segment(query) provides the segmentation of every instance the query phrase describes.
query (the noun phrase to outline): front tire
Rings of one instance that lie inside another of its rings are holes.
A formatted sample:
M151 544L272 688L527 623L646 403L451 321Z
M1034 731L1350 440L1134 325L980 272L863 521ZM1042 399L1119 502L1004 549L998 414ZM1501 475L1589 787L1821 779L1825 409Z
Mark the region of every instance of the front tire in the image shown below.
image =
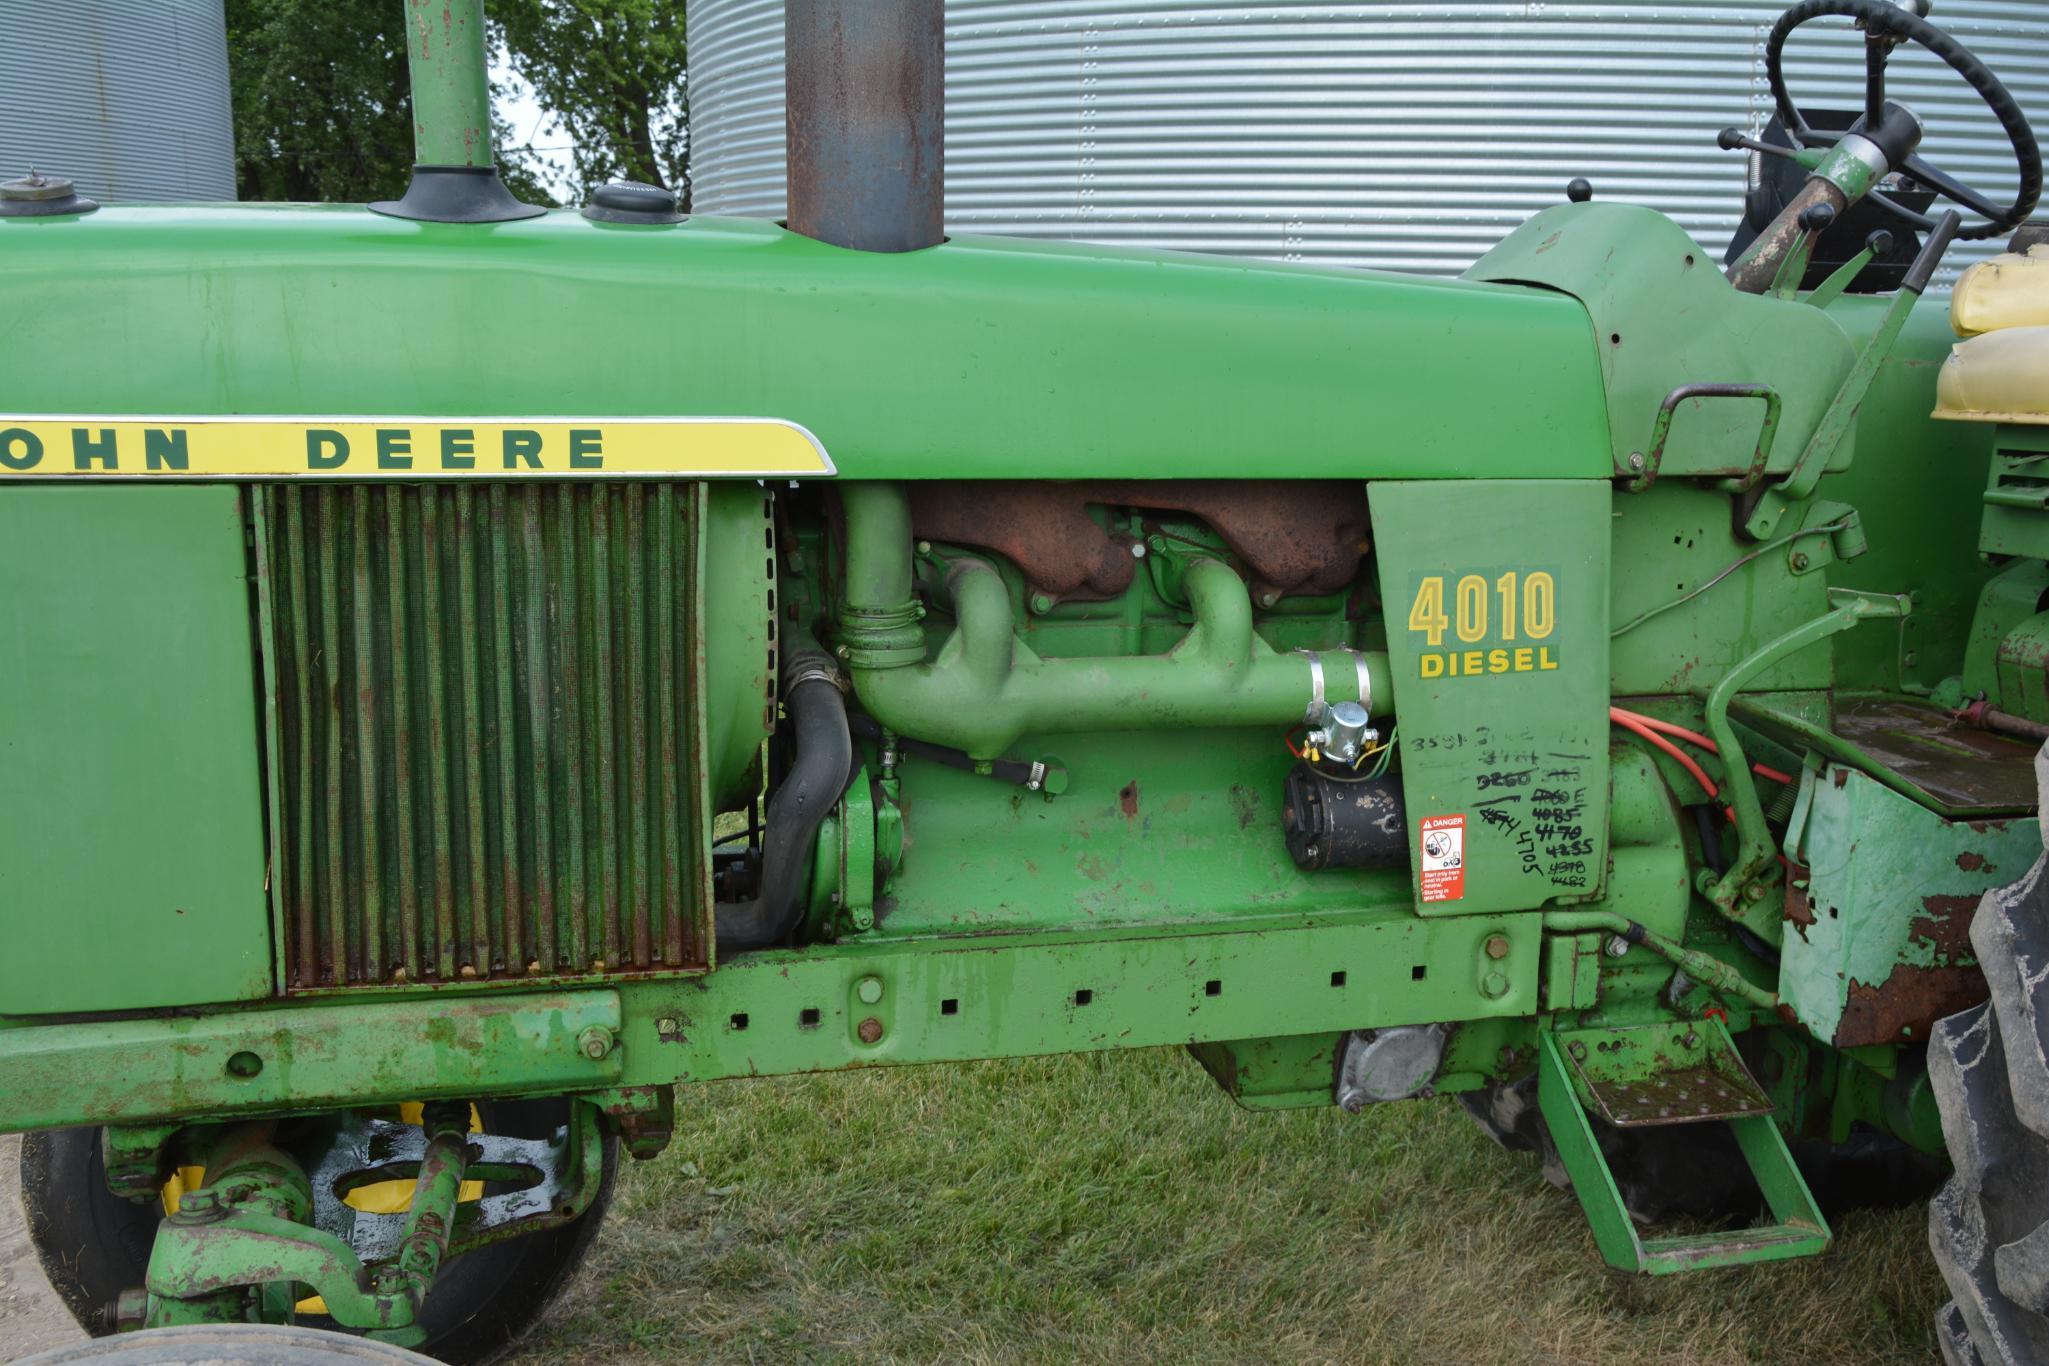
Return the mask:
M21 1150L21 1192L29 1235L52 1286L85 1331L98 1338L113 1333L112 1305L121 1290L142 1285L162 1209L121 1199L107 1188L101 1154L100 1129L84 1128L26 1135ZM419 1350L448 1363L488 1362L503 1352L540 1318L581 1264L610 1201L616 1173L617 1143L607 1139L600 1192L584 1215L565 1226L509 1239L446 1262L421 1312L428 1337ZM479 1103L486 1131L514 1137L545 1137L569 1119L565 1100ZM314 1326L332 1327L330 1320L315 1318Z

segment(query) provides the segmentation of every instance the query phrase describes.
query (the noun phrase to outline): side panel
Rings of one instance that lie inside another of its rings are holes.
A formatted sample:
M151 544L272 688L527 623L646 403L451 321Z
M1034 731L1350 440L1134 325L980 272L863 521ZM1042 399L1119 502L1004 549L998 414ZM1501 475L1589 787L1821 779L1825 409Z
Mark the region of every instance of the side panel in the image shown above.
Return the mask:
M249 584L239 492L231 487L108 488L0 488L0 787L7 813L0 827L0 1014L26 1014L187 1005L267 996L272 983Z
M1610 489L1604 481L1435 481L1378 483L1368 486L1397 704L1408 825L1415 834L1418 910L1424 914L1464 914L1528 908L1559 899L1584 899L1600 889L1607 863Z
M1935 1020L1983 1001L1987 991L1968 936L1983 893L2023 875L2042 850L2035 819L1950 822L1859 772L1832 766L1815 779L1802 845L1810 875L1806 895L1793 900L1782 950L1781 995L1796 1017L1816 1038L1842 1048L1925 1039Z

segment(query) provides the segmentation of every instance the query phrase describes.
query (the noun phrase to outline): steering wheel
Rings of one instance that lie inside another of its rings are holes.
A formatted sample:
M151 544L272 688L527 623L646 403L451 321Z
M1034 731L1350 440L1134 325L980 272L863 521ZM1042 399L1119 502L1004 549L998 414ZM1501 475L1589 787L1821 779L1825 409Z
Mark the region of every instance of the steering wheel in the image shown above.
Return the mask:
M2017 102L1987 66L1949 35L1910 9L1886 0L1803 0L1780 17L1767 38L1764 62L1779 119L1799 147L1830 146L1838 135L1817 133L1809 127L1788 93L1782 66L1783 45L1794 30L1818 16L1852 18L1865 33L1866 91L1863 115L1853 131L1878 128L1886 116L1885 69L1892 50L1910 40L1941 59L1979 93L2007 135L2019 167L2019 192L2013 204L2004 207L1912 154L1892 167L1987 220L1962 228L1956 236L1967 239L1997 236L2018 226L2035 206L2044 181L2042 162L2036 138ZM1874 191L1866 196L1923 231L1934 228L1935 220Z

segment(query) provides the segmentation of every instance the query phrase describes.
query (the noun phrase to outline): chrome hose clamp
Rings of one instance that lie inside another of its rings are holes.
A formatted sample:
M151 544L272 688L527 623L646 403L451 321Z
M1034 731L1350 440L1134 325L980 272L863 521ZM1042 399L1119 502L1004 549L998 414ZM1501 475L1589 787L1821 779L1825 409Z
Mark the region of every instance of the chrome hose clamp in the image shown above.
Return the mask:
M1301 649L1295 652L1306 656L1309 663L1311 679L1311 698L1303 716L1302 725L1313 725L1318 723L1326 706L1326 692L1323 665L1319 652L1306 649Z
M1328 706L1325 676L1321 652L1307 649L1299 649L1294 652L1306 656L1310 666L1311 697L1303 719L1304 724L1317 724ZM1335 652L1351 656L1355 669L1359 704L1367 713L1370 720L1372 712L1372 683L1369 663L1365 653L1348 647L1339 647Z
M807 655L792 664L782 682L782 692L787 695L805 682L824 681L843 693L849 690L847 680L828 658L817 655Z
M1346 647L1343 652L1351 656L1355 666L1358 690L1358 701L1370 718L1373 710L1372 701L1372 684L1369 664L1365 653Z

